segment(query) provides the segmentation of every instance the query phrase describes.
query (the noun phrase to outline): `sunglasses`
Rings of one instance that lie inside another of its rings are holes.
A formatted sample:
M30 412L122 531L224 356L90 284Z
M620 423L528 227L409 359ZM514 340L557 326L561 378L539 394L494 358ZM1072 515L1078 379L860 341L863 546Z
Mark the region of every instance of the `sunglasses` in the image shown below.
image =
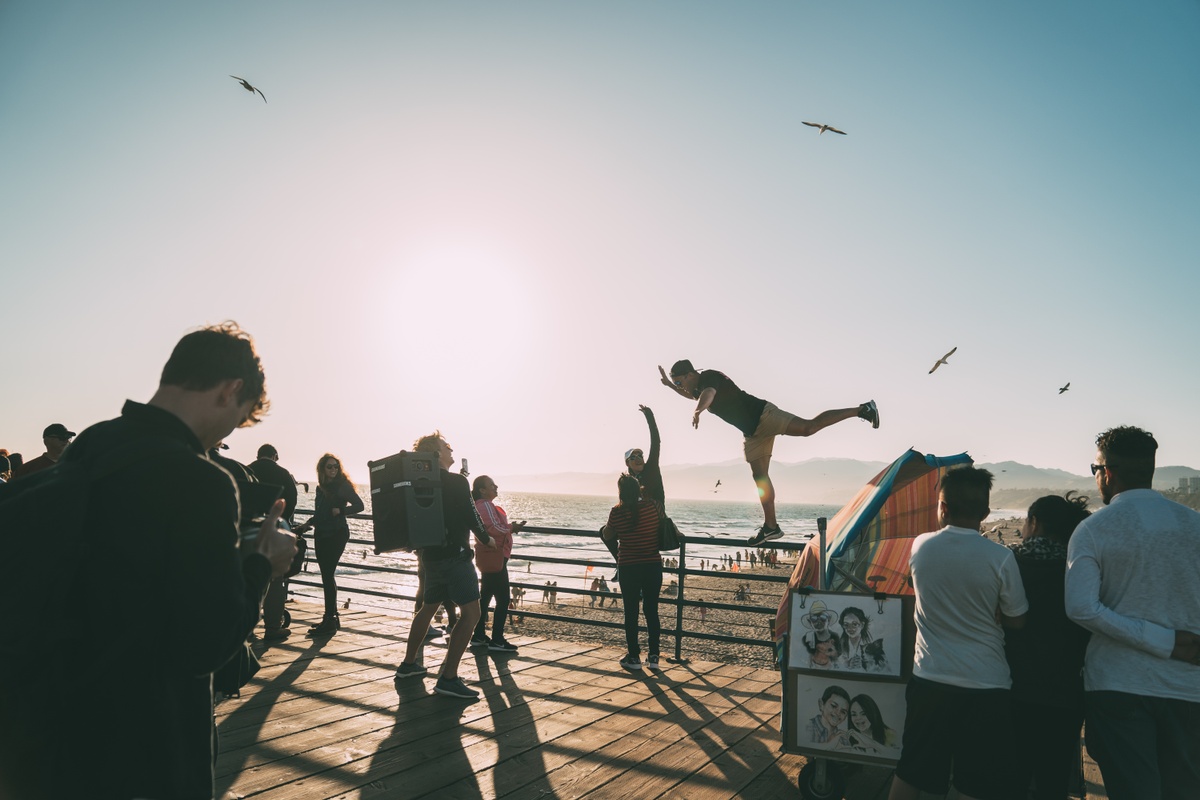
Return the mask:
M1091 473L1094 476L1098 474L1102 470L1107 469L1111 469L1110 465L1104 464L1094 464L1094 463L1090 465Z
M337 469L340 465L336 462L329 461L324 466L325 469L335 468L333 469Z
M683 380L674 379L673 382L676 387L678 387L682 388L683 384Z
M644 460L643 454L634 452L636 453L631 454L627 460L631 460L640 461Z

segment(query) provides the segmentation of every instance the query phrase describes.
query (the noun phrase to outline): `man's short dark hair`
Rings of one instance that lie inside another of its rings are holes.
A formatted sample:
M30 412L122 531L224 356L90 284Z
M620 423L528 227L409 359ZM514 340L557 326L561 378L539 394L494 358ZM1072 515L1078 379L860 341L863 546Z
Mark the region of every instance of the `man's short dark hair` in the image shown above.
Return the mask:
M258 449L257 454L257 458L273 458L278 456L278 451L272 444L263 444Z
M673 364L670 371L670 375L673 376L687 375L695 370L691 362L687 359L677 361Z
M1125 482L1133 484L1148 484L1152 481L1155 464L1155 456L1158 444L1151 433L1134 426L1121 426L1108 429L1097 436L1096 443L1097 449L1104 457L1106 466L1118 473Z
M971 466L954 468L947 471L941 479L939 487L949 512L955 516L977 517L981 519L987 516L991 490L993 483L993 474L987 470Z
M177 344L163 369L160 384L196 391L209 390L228 380L242 379L243 386L238 396L239 403L254 402L252 409L242 427L258 423L269 409L265 386L265 376L260 360L255 351L252 338L232 320L186 334Z
M836 695L842 697L849 704L851 699L849 693L843 688L837 685L830 685L824 692L821 697L820 702L822 704L826 703L832 696Z
M414 442L413 449L414 452L430 453L437 454L440 450L440 442L444 440L439 431L436 430L432 433L421 437Z

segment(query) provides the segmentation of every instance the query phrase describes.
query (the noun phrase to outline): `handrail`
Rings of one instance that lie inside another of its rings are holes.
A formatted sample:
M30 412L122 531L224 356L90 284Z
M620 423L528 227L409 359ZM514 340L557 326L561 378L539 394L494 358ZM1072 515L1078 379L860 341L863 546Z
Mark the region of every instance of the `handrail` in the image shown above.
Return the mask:
M679 550L662 553L664 559L678 559L678 567L664 566L664 574L676 576L676 596L660 595L659 604L676 607L675 628L662 627L662 636L674 637L674 662L683 662L682 650L684 639L773 648L775 643L767 636L736 636L688 629L683 611L687 607L735 611L772 618L778 609L774 606L689 600L685 595L686 576L699 576L742 583L786 584L791 572L784 570L778 575L688 568L687 544L726 545L737 550L748 549L744 540L725 537L700 537L683 535ZM606 550L596 549L605 554L602 559L580 558L561 558L522 553L518 536L514 542L513 557L527 562L609 569L617 568ZM525 617L583 626L623 629L623 622L583 618L529 610L523 605L509 611ZM598 531L526 525L525 532L601 541ZM417 569L343 560L337 566L370 572L416 576ZM362 595L415 602L415 594L339 585L339 592L346 595ZM615 600L620 594L556 586L555 593ZM510 586L533 591L546 589L545 585L518 580L519 573L511 573ZM796 542L766 542L753 550L796 548ZM290 579L290 583L320 589L322 582L297 576ZM374 547L372 539L350 538L349 543ZM310 546L306 559L305 571L315 560L315 548ZM373 520L371 513L348 515L350 519ZM311 509L297 509L295 514L312 516L315 512Z

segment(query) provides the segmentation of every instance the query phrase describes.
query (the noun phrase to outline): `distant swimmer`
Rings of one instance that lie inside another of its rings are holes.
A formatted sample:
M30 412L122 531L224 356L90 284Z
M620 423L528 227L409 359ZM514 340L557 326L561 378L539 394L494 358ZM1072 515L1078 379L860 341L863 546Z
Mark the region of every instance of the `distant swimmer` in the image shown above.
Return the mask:
M819 129L819 135L821 135L827 131L843 135L847 135L845 132L825 124L802 121L802 124Z
M738 387L724 374L715 370L696 371L689 360L679 360L672 366L670 375L660 366L661 382L683 397L698 401L693 416L693 427L698 428L702 412L707 410L739 429L744 434L744 454L758 488L764 513L764 525L748 542L753 548L782 536L775 514L775 492L769 476L769 468L776 436L809 436L835 423L857 417L871 422L873 428L879 427L879 413L874 401L868 401L856 407L824 411L811 420L801 418L780 409L773 404L750 395Z
M1059 389L1058 392L1060 395L1065 392L1069 390L1070 386L1070 382L1068 382L1068 383Z
M265 104L267 101L264 94L258 88L253 86L246 80L237 76L231 75L229 76L240 82L241 86L252 93L256 92L261 96Z
M938 360L929 371L930 375L942 365L948 364L948 359L957 351L957 345L955 347Z

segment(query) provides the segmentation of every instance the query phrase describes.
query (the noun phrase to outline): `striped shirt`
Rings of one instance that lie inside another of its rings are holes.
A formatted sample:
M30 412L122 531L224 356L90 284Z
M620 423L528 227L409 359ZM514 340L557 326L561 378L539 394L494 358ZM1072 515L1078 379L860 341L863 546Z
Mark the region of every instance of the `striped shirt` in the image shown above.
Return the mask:
M638 516L636 527L632 524L632 514L630 509L618 505L611 509L607 526L608 530L616 532L618 540L618 565L660 562L658 546L658 531L659 513L656 504L649 500L643 499L638 502Z

